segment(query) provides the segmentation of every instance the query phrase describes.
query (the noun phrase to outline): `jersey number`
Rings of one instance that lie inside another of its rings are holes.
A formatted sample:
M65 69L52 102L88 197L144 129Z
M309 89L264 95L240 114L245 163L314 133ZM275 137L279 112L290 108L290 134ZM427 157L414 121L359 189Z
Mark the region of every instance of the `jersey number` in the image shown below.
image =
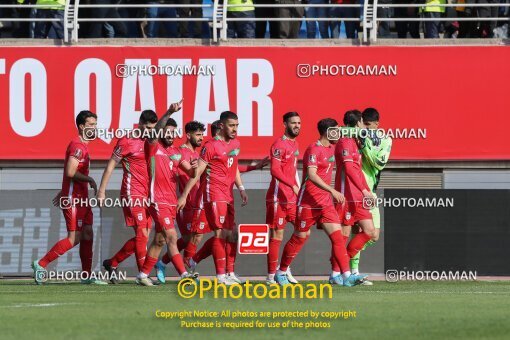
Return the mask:
M170 170L173 171L173 161L171 161L169 162L170 168Z
M328 163L328 169L327 167L326 173L328 173L331 166L331 162L329 165Z
M233 164L234 160L233 157L229 157L227 161L227 165L229 169Z

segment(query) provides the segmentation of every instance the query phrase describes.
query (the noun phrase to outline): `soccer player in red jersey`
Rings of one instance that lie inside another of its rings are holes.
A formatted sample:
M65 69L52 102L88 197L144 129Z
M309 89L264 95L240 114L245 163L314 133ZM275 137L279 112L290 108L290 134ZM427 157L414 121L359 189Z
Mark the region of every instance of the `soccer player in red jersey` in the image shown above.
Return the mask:
M153 282L148 277L158 258L162 248L166 244L171 261L181 278L192 277L185 269L182 258L177 247L178 236L174 226L176 215L178 176L178 167L185 171L194 176L193 166L183 159L178 149L172 146L175 132L177 125L168 112L157 122L154 132L159 133L162 125L164 134L161 138L150 138L145 141L145 151L148 164L150 181L149 188L151 205L148 211L155 222L156 233L147 253L145 261L136 279L137 285L152 286ZM180 104L174 112L180 109Z
M90 278L93 254L93 214L90 206L83 204L74 204L79 199L81 203L88 199L88 190L89 184L96 194L97 187L93 178L89 176L90 157L88 151L88 144L95 136L95 131L97 123L97 115L89 111L81 111L76 118L76 124L78 131L78 136L73 139L67 147L64 166L62 189L54 200L54 204L58 201L64 216L68 233L67 237L59 241L39 260L33 261L32 266L34 271L36 284L41 284L45 277L44 273L48 264L52 262L78 244L80 244L80 257L82 264L82 271L88 273L89 278L81 281L86 284L106 284L106 282Z
M136 257L137 269L141 270L143 264L146 256L148 237L152 223L146 203L148 198L149 178L144 150L145 139L143 137L146 131L154 128L158 120L156 113L151 110L145 110L140 115L138 127L141 133L141 137L126 136L118 140L111 157L103 173L97 196L99 202L102 203L106 197L106 187L115 168L119 162L122 164L123 174L120 195L123 201L131 202L129 206L123 207L123 211L125 222L127 227L133 228L135 236L127 241L121 249L111 258L103 261L103 265L105 269L110 275L110 283L118 283L115 273L118 265L134 253Z
M271 160L271 173L272 177L269 188L266 195L266 223L270 228L269 252L267 258L268 273L266 283L271 284L276 283L274 279L278 263L279 249L283 239L285 226L289 222L294 225L297 211L296 203L299 190L299 177L297 173L297 164L299 153L299 149L296 138L299 134L301 126L301 120L297 112L288 112L283 117L283 122L285 129L284 135L276 140L272 145L270 150ZM287 279L292 283L299 283L292 276L289 266L287 273Z
M281 285L289 284L286 272L292 261L304 245L310 234L310 228L315 224L326 232L331 241L334 257L341 264L345 278L342 283L347 286L357 285L357 277L351 274L349 268L349 257L346 250L338 214L334 206L334 201L342 203L345 199L342 194L330 186L335 159L334 154L336 140L328 138L328 129L337 127L336 119L326 118L318 122L319 140L306 149L303 160L303 183L298 195L298 209L294 233L284 248L280 266L275 275L275 281Z
M345 195L346 201L344 204L336 204L336 208L341 220L343 227L344 240L347 241L350 235L351 227L356 223L360 225L362 232L356 234L348 244L347 249L350 258L354 257L365 245L370 240L377 240L376 230L373 223L370 210L363 207L363 199L374 199L367 184L365 177L362 171L362 155L359 149L357 138L341 137L338 142L335 149L335 154L337 170L335 181L335 189L341 192ZM358 110L352 110L345 113L343 120L346 126L364 128L363 124L361 114ZM339 273L340 265L333 256L331 259L333 269L330 279L331 283L339 284ZM364 278L362 275L357 276Z
M193 218L195 210L195 203L196 195L199 190L199 185L198 183L192 188L185 207L177 213L177 222L181 236L177 243L179 252L184 248L184 262L195 254L197 245L202 240L203 233L193 233L192 226ZM179 147L179 152L181 153L183 161L186 161L191 164L196 163L199 157L198 149L202 146L203 134L205 130L205 126L201 123L197 121L190 121L185 126L185 130L187 141ZM156 264L157 278L161 283L165 283L165 266L172 261L168 254L164 254L161 260ZM191 179L189 175L186 171L179 169L179 186L180 192L183 192L184 188L189 180Z
M225 111L220 116L221 133L203 147L195 176L186 186L178 202L178 210L184 208L189 194L199 178L201 178L200 189L203 196L205 213L209 226L214 230L214 237L211 242L212 254L214 259L218 281L228 285L239 283L239 279L233 271L233 267L237 250L235 238L235 215L233 193L234 183L239 188L243 206L247 204L248 197L243 186L238 166L238 157L240 149L239 141L235 139L239 123L237 115L230 111Z

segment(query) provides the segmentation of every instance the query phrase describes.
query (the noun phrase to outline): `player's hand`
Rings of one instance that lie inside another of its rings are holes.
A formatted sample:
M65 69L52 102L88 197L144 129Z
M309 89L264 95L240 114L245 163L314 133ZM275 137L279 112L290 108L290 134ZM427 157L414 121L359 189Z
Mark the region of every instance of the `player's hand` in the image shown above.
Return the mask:
M266 156L263 160L258 163L256 167L257 169L261 169L268 165L270 162L269 156Z
M248 198L247 194L245 190L240 190L240 197L241 195L242 202L241 206L246 206L248 202Z
M186 204L186 202L187 198L183 195L179 197L177 207L177 212L178 212L183 209Z
M364 198L369 199L375 200L375 198L373 194L369 191L365 189L365 190L362 191Z
M55 207L60 207L60 198L62 197L61 192L62 191L59 191L56 196L52 199L52 202Z
M91 177L89 183L91 188L93 189L94 193L94 195L97 195L97 185L94 179L92 178Z
M334 199L339 203L344 203L345 199L344 195L336 190L333 190L331 193Z
M194 169L198 168L198 159L192 159L190 162L191 168Z
M168 110L169 112L174 113L182 109L183 98L180 101L176 103L172 103L169 107Z
M106 198L105 192L101 190L99 190L96 197L100 207L103 207L105 198Z
M300 190L298 186L296 185L295 184L292 188L294 193L296 194L296 197L299 193L299 189Z

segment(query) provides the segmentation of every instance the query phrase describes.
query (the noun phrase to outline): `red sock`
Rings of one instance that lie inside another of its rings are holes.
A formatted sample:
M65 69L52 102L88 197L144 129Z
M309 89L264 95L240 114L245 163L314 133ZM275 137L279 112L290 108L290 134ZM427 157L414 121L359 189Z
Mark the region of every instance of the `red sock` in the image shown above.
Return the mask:
M194 256L196 252L197 245L192 242L188 242L184 250L184 258L190 258Z
M47 254L43 255L45 256L38 261L39 265L45 268L46 268L48 264L52 262L60 256L67 252L69 250L73 248L73 245L68 238L66 238L59 241L49 250Z
M284 248L281 261L279 270L286 271L295 257L299 252L305 243L308 238L303 238L299 237L294 233L291 238L287 243Z
M186 247L187 243L182 237L178 239L177 242L178 251L180 252Z
M329 235L332 245L332 256L339 266L342 273L350 271L350 265L349 263L350 259L348 255L346 250L343 236L341 230L339 230ZM339 270L334 270L337 271Z
M117 268L118 264L122 262L130 256L135 252L136 244L136 237L129 239L119 251L110 259L110 263L112 267Z
M363 232L356 234L349 243L347 248L347 252L350 258L354 257L358 252L362 250L365 245L371 238L370 236Z
M331 255L330 260L332 267L332 271L337 272L341 272L340 266L339 264L336 260L333 254L333 249Z
M199 263L200 262L206 258L212 255L212 246L214 242L214 237L210 237L212 238L209 238L192 258L195 263Z
M230 273L234 272L235 260L236 260L237 252L237 242L227 242L226 245L226 272Z
M165 252L165 253L162 258L161 261L166 265L171 262L171 259L169 255L168 256L168 252Z
M179 274L180 275L186 271L184 265L184 263L182 257L180 253L178 253L171 258L171 261L175 268Z
M93 257L93 240L81 240L80 243L79 252L82 265L82 271L90 274L91 272L92 263Z
M269 252L267 256L267 261L268 273L271 274L277 273L276 272L277 265L278 263L279 249L282 242L283 241L273 238L272 238L269 243Z
M159 258L151 257L147 255L145 258L145 260L141 270L141 272L146 273L144 274L149 275Z
M217 275L225 274L226 260L225 244L225 240L217 237L213 237L212 249L212 253L215 265Z
M147 246L148 238L143 232L143 228L138 228L137 227L136 232L135 243L136 241L135 249L135 253L138 270L141 271L145 261L147 252Z

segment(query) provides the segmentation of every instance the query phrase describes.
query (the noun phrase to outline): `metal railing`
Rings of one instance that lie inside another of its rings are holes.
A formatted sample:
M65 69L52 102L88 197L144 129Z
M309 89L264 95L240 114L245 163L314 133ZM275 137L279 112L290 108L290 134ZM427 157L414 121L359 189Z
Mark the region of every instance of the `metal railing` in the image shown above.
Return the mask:
M412 17L389 17L382 18L378 17L378 10L383 8L387 9L398 8L424 8L427 4L379 4L379 0L365 1L363 5L359 4L228 4L226 0L213 0L212 4L110 4L80 4L80 0L75 0L73 5L67 0L64 10L64 41L68 43L77 42L80 22L161 22L207 22L212 29L212 39L215 43L220 40L227 41L228 22L241 22L245 21L256 22L260 21L265 22L283 21L298 22L308 21L317 22L325 21L332 22L359 22L364 42L377 41L379 23L404 21L409 22L423 22L434 21L438 22L485 21L510 21L509 17L446 17L434 18ZM277 17L263 18L241 18L229 16L229 7L280 8L360 8L360 15L356 17L321 17L281 18ZM99 18L80 17L79 9L91 9L94 8L136 8L140 9L155 8L193 8L212 9L212 16L207 17L163 18L113 18L109 17ZM468 8L487 7L510 8L510 3L495 3L472 4L458 3L456 4L433 4L434 7L448 8L461 7ZM0 18L0 22L60 22L59 18ZM52 5L29 5L20 4L16 5L0 5L0 9L48 9Z

